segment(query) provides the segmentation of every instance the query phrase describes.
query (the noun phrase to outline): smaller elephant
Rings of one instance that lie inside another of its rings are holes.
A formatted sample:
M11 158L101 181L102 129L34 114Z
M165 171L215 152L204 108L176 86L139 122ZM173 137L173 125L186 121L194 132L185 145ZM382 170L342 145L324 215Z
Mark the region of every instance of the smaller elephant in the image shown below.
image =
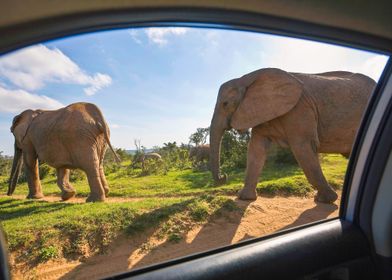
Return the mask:
M190 148L189 155L189 159L193 161L195 164L205 161L209 161L210 152L210 148L209 144L204 144L206 145L201 145L193 147Z
M132 167L134 167L137 163L141 163L142 165L143 170L144 168L144 164L146 160L162 161L162 158L160 154L156 153L145 153L147 154L142 153L137 155L136 155L133 162Z
M86 201L104 201L109 191L109 187L104 174L103 160L107 147L112 151L117 162L120 161L110 142L110 131L102 113L96 105L89 103L79 102L57 110L25 110L13 119L11 130L15 138L14 147L15 151L11 173L9 181L8 195L12 195L15 189L22 166L24 163L29 191L27 198L43 198L38 165L39 160L55 168L57 172L57 183L62 192L62 200L68 200L77 193L69 181L70 169L81 169L86 173L90 189L90 194Z

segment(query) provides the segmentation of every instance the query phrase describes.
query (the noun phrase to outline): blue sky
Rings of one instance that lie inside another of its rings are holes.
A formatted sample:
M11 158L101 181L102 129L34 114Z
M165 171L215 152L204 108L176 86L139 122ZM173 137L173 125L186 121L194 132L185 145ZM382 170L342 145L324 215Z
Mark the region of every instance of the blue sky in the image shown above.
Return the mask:
M192 28L145 28L108 31L66 38L37 45L0 57L0 150L9 155L13 155L13 137L9 129L13 117L25 109L54 109L79 101L93 102L101 108L111 129L111 141L114 146L134 150L134 139L139 139L144 147L160 146L165 142L174 141L187 143L189 135L199 127L209 126L220 84L230 79L239 77L251 71L266 67L277 67L287 71L313 73L335 70L344 70L366 74L377 81L385 65L388 57L363 51L291 38L247 32Z

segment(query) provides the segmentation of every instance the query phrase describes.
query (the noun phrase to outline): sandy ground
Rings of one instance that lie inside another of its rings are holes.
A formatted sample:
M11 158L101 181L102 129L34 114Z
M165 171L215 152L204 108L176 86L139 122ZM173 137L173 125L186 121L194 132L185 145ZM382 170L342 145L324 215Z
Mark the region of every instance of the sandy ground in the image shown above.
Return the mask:
M135 268L141 267L195 253L235 243L239 241L272 233L281 230L324 219L338 216L338 209L339 201L332 205L320 203L316 204L312 198L286 197L275 197L271 198L259 197L255 202L235 201L240 210L231 212L219 217L213 217L203 225L195 227L189 231L184 239L177 243L169 242L165 240L159 240L154 237L154 229L136 236L130 237L122 236L112 243L105 255L94 256L83 261L66 262L65 260L59 260L42 264L27 274L18 273L14 274L14 279L95 279L100 278ZM125 201L126 199L112 198L107 202ZM58 198L48 197L44 199L50 201L58 200ZM70 202L82 202L85 200L76 198Z

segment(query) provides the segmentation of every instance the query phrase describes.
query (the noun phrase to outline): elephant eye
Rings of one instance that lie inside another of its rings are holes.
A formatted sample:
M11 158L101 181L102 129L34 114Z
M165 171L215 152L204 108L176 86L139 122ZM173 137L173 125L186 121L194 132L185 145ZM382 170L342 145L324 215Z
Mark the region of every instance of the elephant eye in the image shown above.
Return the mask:
M228 102L226 100L224 103L223 101L223 105L225 108L228 104Z

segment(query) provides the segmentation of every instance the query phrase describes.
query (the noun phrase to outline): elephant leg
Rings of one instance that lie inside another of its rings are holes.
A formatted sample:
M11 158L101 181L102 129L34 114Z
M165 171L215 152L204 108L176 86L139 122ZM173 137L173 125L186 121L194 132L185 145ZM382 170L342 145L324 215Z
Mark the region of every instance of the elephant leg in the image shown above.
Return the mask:
M29 191L27 198L32 199L38 199L44 197L43 193L42 192L42 188L39 177L39 165L38 160L36 154L29 153L25 152L27 153L23 153L24 157L25 167L27 178L28 183Z
M101 181L105 194L105 196L107 196L109 192L109 188L104 172L103 165L102 162L99 169Z
M292 151L299 164L303 170L310 184L318 190L315 200L320 202L327 203L331 203L337 200L338 196L334 190L330 187L327 181L322 172L317 152L312 147L312 142L304 142L291 145Z
M81 169L83 169L86 173L90 189L90 193L86 201L87 202L105 201L105 193L101 178L100 168L101 162L98 158L99 158L95 151L92 151L86 155L85 158L84 164Z
M86 172L87 174L88 181L90 188L90 193L86 201L87 202L105 201L105 192L101 182L101 177L99 171L99 167L98 170L90 170Z
M266 160L267 150L271 142L264 136L254 133L251 137L248 148L247 157L247 165L245 179L245 184L243 188L239 193L238 196L241 200L255 200L257 197L256 188L258 180L259 175L263 167Z
M74 188L70 183L69 180L70 170L66 168L58 168L57 171L57 183L58 187L62 190L61 198L65 201L75 196L76 192Z

